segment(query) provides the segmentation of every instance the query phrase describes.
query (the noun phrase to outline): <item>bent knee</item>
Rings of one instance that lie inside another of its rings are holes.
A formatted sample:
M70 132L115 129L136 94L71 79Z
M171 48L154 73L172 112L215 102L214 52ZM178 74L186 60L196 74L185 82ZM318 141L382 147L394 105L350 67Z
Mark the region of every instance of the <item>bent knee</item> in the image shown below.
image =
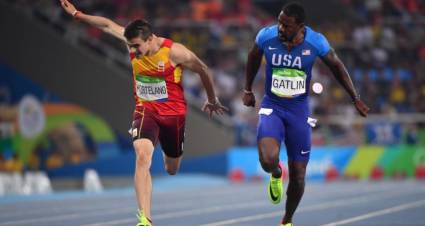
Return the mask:
M265 161L260 161L262 167L265 172L270 172L272 168L272 165L269 163Z
M149 168L151 164L151 160L154 148L152 143L150 140L146 139L141 139L134 141L133 144L135 150L136 158L136 167L147 167Z
M178 170L167 170L167 173L172 176L177 174Z
M166 167L166 172L170 175L176 175L178 171L178 168L171 167L167 167L166 165L165 169Z
M140 168L141 167L146 168L150 168L151 164L151 159L145 156L137 156L136 159L136 167Z
M261 158L260 157L260 162L263 169L267 172L269 172L277 167L279 163L279 159L277 157L269 156L265 156Z

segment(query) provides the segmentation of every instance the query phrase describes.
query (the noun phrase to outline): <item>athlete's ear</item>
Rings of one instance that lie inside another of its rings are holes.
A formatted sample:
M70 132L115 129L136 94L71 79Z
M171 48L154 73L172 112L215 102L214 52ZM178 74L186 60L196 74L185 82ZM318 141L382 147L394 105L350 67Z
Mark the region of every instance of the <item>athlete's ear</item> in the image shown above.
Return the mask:
M280 16L281 17L284 15L284 11L282 9L278 16L278 21L280 20Z

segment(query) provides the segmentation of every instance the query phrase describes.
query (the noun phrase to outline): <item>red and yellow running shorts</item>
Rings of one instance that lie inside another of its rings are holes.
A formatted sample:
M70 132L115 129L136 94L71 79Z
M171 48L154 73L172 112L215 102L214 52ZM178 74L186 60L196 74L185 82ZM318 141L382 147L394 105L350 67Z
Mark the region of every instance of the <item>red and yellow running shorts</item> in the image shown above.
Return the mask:
M142 112L136 111L133 114L133 120L132 124L131 133L133 141L143 138L151 140L154 146L156 145L159 140L161 146L165 154L169 157L176 158L180 157L183 153L183 147L185 132L185 115L159 115L144 109Z

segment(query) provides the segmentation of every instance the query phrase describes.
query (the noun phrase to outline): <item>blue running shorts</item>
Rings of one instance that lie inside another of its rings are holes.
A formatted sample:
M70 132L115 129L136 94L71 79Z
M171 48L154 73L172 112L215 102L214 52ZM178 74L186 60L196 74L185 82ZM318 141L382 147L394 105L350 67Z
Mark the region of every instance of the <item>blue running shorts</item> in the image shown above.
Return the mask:
M315 120L308 117L308 112L298 108L296 109L282 109L281 107L274 108L261 108L259 112L259 121L257 127L257 143L263 138L270 137L276 139L280 145L283 141L286 145L288 160L293 161L299 161L308 162L310 156L311 146L311 127L314 126Z

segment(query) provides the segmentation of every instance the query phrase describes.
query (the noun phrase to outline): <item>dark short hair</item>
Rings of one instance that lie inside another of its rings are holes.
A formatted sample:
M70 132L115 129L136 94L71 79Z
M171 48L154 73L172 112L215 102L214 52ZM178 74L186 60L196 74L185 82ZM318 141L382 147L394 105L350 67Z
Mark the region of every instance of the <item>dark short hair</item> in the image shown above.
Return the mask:
M146 41L152 34L152 27L148 22L144 20L139 19L129 23L126 27L124 33L125 38L128 40L139 37L143 40Z
M305 21L305 12L303 6L300 4L295 2L291 2L283 6L282 10L285 15L290 17L294 17L296 21L298 24L306 22Z

